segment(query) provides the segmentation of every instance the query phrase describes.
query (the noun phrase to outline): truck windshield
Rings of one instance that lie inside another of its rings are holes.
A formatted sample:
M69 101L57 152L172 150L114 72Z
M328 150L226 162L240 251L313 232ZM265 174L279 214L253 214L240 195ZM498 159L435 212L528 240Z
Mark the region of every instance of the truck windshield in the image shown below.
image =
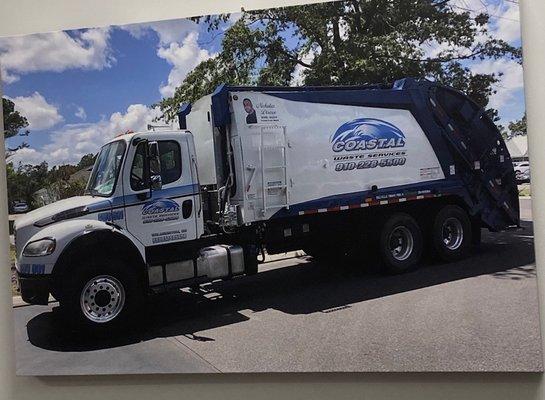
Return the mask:
M121 166L126 146L124 140L119 140L103 146L96 160L85 192L88 194L108 197L113 193Z

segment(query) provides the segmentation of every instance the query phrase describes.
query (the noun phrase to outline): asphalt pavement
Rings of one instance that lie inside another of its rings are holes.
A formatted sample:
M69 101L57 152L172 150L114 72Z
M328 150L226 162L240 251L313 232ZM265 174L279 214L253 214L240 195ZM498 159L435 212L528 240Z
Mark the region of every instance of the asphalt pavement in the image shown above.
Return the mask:
M261 265L258 275L203 286L198 293L185 290L175 295L156 298L142 317L142 327L120 335L100 338L83 336L66 330L57 317L56 302L47 306L14 307L16 338L17 373L25 375L234 372L371 371L541 371L542 367L530 200L524 198L521 202L522 229L500 233L483 232L483 242L479 250L466 260L444 264L426 262L415 272L398 276L384 276L370 273L364 274L330 265L318 265L310 257L289 255Z

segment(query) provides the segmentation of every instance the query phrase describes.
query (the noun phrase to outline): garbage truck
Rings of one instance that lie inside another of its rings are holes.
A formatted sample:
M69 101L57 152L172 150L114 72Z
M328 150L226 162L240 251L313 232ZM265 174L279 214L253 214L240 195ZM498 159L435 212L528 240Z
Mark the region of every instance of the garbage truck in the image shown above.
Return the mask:
M141 306L148 295L257 273L262 256L301 249L321 263L325 260L331 268L339 268L343 259L353 267L365 269L374 257L384 272L398 274L417 268L425 250L447 263L468 256L473 245L480 242L481 228L495 232L519 226L518 194L512 160L500 133L485 111L463 93L430 81L406 78L389 85L337 87L247 87L223 85L194 103L180 105L177 128L121 134L104 145L97 156L84 195L62 200L27 213L14 222L18 278L24 302L46 305L50 295L59 302L64 315L90 329L108 329L125 323Z

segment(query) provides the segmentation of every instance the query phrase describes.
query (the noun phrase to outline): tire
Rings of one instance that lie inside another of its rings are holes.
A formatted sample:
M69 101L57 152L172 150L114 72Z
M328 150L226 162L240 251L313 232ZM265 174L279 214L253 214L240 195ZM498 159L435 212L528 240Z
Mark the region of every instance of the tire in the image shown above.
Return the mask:
M472 224L472 231L471 243L472 247L478 247L481 245L482 241L482 232L481 223L480 219L473 219Z
M447 205L440 210L435 216L431 234L434 253L442 260L447 262L460 260L466 257L471 249L473 228L468 215L461 207L454 205Z
M122 262L115 260L88 263L77 268L65 281L65 293L59 298L62 313L73 328L91 333L110 332L127 326L129 322L135 321L133 317L141 304L142 294L136 275Z
M401 274L413 270L421 259L423 246L423 241L421 229L413 217L404 213L396 213L389 217L382 226L379 241L379 253L383 271L389 274Z

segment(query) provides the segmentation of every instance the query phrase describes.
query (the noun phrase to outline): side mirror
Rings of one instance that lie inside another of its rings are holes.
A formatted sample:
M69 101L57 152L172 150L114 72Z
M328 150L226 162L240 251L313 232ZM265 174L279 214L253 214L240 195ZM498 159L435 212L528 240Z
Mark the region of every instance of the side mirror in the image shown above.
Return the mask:
M161 189L162 185L161 174L161 166L158 143L156 141L152 141L148 143L148 154L150 175L150 190L157 190Z
M151 175L150 180L150 186L151 190L160 190L162 187L162 180L161 175Z

